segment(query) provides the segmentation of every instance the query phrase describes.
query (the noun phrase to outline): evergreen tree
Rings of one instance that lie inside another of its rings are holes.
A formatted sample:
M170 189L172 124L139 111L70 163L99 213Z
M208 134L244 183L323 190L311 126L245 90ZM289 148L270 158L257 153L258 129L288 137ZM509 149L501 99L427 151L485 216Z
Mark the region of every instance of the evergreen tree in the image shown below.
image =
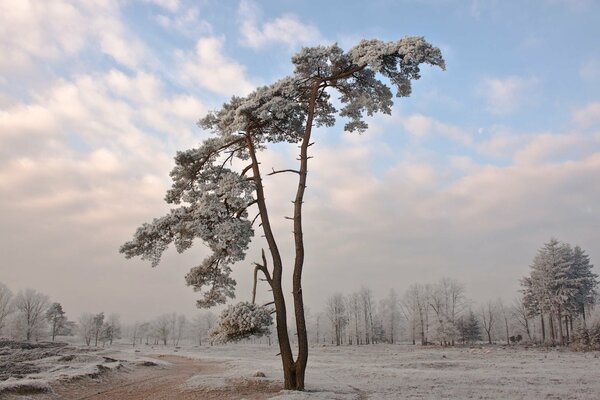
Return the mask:
M51 305L46 313L46 318L50 325L50 331L53 342L55 339L56 335L61 334L67 326L67 319L60 303L55 302Z

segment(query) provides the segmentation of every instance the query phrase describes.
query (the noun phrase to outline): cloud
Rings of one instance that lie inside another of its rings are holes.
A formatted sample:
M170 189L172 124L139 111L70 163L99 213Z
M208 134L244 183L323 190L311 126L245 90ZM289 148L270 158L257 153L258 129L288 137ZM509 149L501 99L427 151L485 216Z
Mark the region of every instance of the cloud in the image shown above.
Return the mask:
M422 139L428 136L437 135L465 145L470 145L472 142L472 135L463 129L459 127L444 123L443 123L432 118L421 114L414 114L404 117L399 117L400 122L407 133L417 139Z
M199 18L199 8L190 8L183 11L177 15L171 16L160 14L154 17L158 24L167 30L175 31L189 37L196 37L201 35L212 34L213 30L212 25L208 22Z
M252 48L259 49L274 43L283 44L291 48L322 42L323 40L318 28L313 25L303 23L294 14L286 14L266 22L260 27L260 11L254 2L247 0L241 0L238 11L238 19L241 25L240 30L242 37L242 44Z
M200 100L186 93L169 93L154 74L146 72L127 74L114 70L104 73L84 74L70 80L60 79L49 82L46 88L35 93L30 100L17 101L0 111L0 212L3 222L0 232L3 261L13 266L10 279L4 275L3 280L14 288L36 287L63 303L72 317L83 311L122 311L128 318L140 318L139 310L122 310L123 299L131 295L131 285L142 284L157 290L155 279L163 280L165 286L181 291L183 275L200 255L202 248L192 252L188 260L185 255L171 267L152 274L144 263L126 262L117 252L119 245L128 238L140 223L166 212L167 207L162 199L169 183L168 174L173 165L172 158L176 151L196 145L199 137L195 122L207 109ZM175 309L193 311L194 295L191 289L159 306L165 312ZM96 276L94 285L87 285L90 276ZM116 297L105 295L109 287ZM144 293L149 299L156 294Z
M498 115L503 115L513 113L524 107L531 105L535 98L534 94L538 86L539 82L537 78L526 78L514 76L503 78L487 78L482 81L478 89L479 94L486 100L488 110L492 113Z
M535 135L523 148L518 150L514 156L515 165L539 165L547 163L573 161L579 160L589 156L595 152L600 144L600 139L587 135L574 133L570 134L553 134L548 133Z
M590 60L582 65L579 71L579 74L582 79L588 81L596 80L600 78L600 61L596 60Z
M37 60L57 62L63 61L63 57L71 57L83 50L97 43L102 52L110 56L117 62L129 68L135 68L145 55L146 48L127 28L120 20L119 11L119 3L110 1L104 2L83 2L67 0L58 0L50 2L41 0L7 0L0 3L0 71L12 72L35 67Z
M582 127L587 128L595 125L600 123L600 102L595 102L588 105L580 110L575 111L573 115L573 119L576 123Z
M163 8L171 12L177 12L180 6L180 1L178 0L142 0L148 3L151 3Z
M255 87L247 78L244 66L229 58L223 54L223 46L226 39L217 37L205 37L198 40L194 51L190 53L178 53L181 60L181 72L185 79L203 88L215 93L228 96L235 94L241 95L249 93Z

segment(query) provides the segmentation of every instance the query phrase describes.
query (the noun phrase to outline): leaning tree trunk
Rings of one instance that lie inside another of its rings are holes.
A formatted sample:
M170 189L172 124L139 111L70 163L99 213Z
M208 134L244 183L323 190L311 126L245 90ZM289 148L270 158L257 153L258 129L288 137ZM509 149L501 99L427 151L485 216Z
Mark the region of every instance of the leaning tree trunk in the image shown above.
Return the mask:
M284 389L297 389L298 383L295 365L291 349L287 324L287 315L285 301L282 286L282 260L271 227L262 184L262 180L254 146L249 131L246 135L246 142L252 162L253 179L256 187L257 201L263 229L273 261L273 275L270 283L271 285L276 313L276 327L284 376Z

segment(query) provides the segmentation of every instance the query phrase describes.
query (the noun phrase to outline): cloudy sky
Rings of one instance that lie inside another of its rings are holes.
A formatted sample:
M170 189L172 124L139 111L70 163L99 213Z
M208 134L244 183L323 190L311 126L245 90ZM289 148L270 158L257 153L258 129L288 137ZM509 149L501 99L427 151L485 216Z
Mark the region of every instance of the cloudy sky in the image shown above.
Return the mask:
M82 312L119 312L126 320L145 319L171 310L192 315L197 294L184 285L184 274L207 254L201 242L184 255L170 250L156 269L139 260L125 260L117 251L140 224L169 210L163 200L175 151L193 147L210 135L194 125L201 116L235 94L246 94L258 85L270 83L292 72L290 57L303 46L337 42L347 49L363 38L395 40L407 35L420 35L443 50L448 70L425 69L410 98L398 100L391 115L369 119L370 129L361 135L343 133L341 126L316 133L305 207L307 257L304 290L310 309L317 310L332 291L351 292L365 285L384 295L391 287L401 292L414 282L433 282L446 275L464 283L469 297L476 301L499 297L512 300L537 248L553 236L585 248L597 266L600 261L600 4L591 0L484 1L422 0L352 2L344 1L30 0L0 0L0 280L15 292L31 286L60 302L73 319ZM292 186L279 174L266 182L267 197L283 249L290 251L291 224L282 217L291 213ZM235 266L239 300L250 299L251 264L263 244L257 236L246 261ZM263 168L293 168L297 148L281 146L263 153Z

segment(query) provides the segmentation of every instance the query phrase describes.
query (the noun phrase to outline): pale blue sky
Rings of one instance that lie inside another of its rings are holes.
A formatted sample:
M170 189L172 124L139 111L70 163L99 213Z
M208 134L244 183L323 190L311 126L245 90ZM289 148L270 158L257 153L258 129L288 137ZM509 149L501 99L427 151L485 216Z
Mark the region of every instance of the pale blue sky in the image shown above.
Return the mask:
M600 3L591 0L479 1L234 1L141 0L137 1L0 0L0 216L1 280L15 291L30 286L50 294L72 312L120 311L129 319L178 309L192 314L194 293L183 285L183 274L205 254L200 245L187 255L168 254L163 265L152 271L142 262L124 260L116 251L140 223L162 214L167 207L162 203L174 152L195 145L208 134L195 127L196 120L234 94L244 94L259 84L268 84L291 72L290 56L306 45L337 43L347 49L363 38L395 39L418 34L442 49L448 70L425 68L410 97L398 100L391 117L374 117L369 131L360 136L341 133L343 124L316 134L317 143L307 198L308 258L305 287L311 308L319 308L330 289L349 292L365 284L386 292L392 286L401 292L414 281L429 282L445 275L463 281L471 298L513 297L536 249L552 236L582 246L600 264L600 94ZM286 182L273 180L272 211L282 217L288 213ZM277 167L293 161L288 148L280 147L265 154L263 163ZM242 300L248 288L247 260L236 271ZM281 217L278 222L284 248L289 228ZM254 244L250 255L255 255L261 243Z

